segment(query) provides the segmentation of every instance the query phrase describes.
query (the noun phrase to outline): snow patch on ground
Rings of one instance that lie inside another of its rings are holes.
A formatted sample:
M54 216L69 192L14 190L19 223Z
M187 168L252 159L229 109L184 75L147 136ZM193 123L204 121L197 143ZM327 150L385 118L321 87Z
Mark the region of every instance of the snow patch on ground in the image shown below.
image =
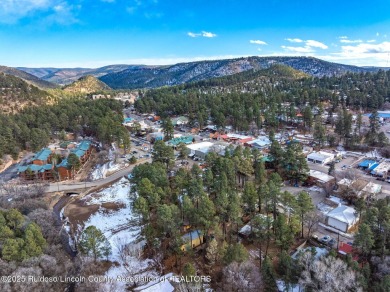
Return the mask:
M96 180L106 178L107 173L116 171L120 169L121 167L121 165L120 164L116 164L112 161L111 161L102 165L98 164L92 172L91 175L91 180Z
M144 244L140 237L141 227L137 216L133 213L132 206L132 202L129 196L130 184L127 179L122 178L121 180L109 187L97 193L86 196L86 204L91 205L100 205L98 211L90 216L88 220L84 222L84 226L79 226L79 234L81 234L82 230L92 225L101 230L110 242L112 250L109 260L118 264L113 266L107 271L106 276L117 278L119 276L123 277L136 275L137 277L146 276L158 276L157 272L151 269L152 261L142 259L142 248ZM115 288L121 291L125 291L126 282L117 282ZM113 203L118 207L114 210L103 207L103 203ZM124 256L123 251L124 247L131 251Z

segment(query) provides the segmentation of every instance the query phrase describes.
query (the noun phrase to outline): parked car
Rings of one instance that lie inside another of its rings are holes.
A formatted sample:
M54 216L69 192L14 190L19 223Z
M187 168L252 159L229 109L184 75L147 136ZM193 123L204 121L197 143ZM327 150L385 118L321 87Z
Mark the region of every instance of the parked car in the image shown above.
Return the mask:
M319 241L325 244L327 244L332 238L328 235L327 235L323 236L323 237L319 239Z

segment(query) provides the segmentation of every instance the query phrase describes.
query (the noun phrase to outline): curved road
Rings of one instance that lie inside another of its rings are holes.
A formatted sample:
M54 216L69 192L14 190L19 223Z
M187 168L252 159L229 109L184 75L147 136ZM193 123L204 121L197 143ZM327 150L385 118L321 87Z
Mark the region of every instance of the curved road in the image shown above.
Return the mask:
M130 173L136 165L153 161L149 158L147 159L143 159L135 164L131 165L120 170L105 178L94 181L88 182L80 182L76 181L74 182L68 181L57 183L50 183L48 187L46 188L45 192L68 191L99 186L112 182Z

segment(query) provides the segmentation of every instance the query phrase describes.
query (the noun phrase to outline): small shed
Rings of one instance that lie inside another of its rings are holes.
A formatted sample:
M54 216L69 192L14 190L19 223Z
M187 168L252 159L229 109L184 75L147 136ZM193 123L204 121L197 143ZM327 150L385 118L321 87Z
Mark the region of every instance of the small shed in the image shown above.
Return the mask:
M341 205L329 212L326 219L328 227L329 226L335 228L343 232L347 232L358 223L359 218L354 208L343 205Z
M182 236L183 243L185 243L181 246L181 250L184 251L189 250L195 248L199 246L203 243L204 239L202 232L199 230L195 230L190 232L189 232Z

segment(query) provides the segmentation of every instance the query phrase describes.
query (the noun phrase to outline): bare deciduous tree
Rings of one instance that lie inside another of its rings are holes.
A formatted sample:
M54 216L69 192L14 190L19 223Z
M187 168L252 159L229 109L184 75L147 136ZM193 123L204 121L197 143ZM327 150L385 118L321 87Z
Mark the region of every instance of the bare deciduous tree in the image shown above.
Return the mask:
M312 232L316 231L317 228L319 223L325 220L323 214L321 214L315 211L312 211L305 215L304 220L304 224L307 230L307 238L309 238Z
M360 283L358 274L343 261L340 259L329 256L317 260L311 251L302 254L299 259L298 262L302 269L299 282L305 289L321 292L336 292L355 291L359 292L363 291Z
M240 264L236 262L232 263L223 269L223 273L222 290L219 291L233 291L237 292L246 291L261 291L262 283L262 278L258 267L256 267L251 261L247 261Z

